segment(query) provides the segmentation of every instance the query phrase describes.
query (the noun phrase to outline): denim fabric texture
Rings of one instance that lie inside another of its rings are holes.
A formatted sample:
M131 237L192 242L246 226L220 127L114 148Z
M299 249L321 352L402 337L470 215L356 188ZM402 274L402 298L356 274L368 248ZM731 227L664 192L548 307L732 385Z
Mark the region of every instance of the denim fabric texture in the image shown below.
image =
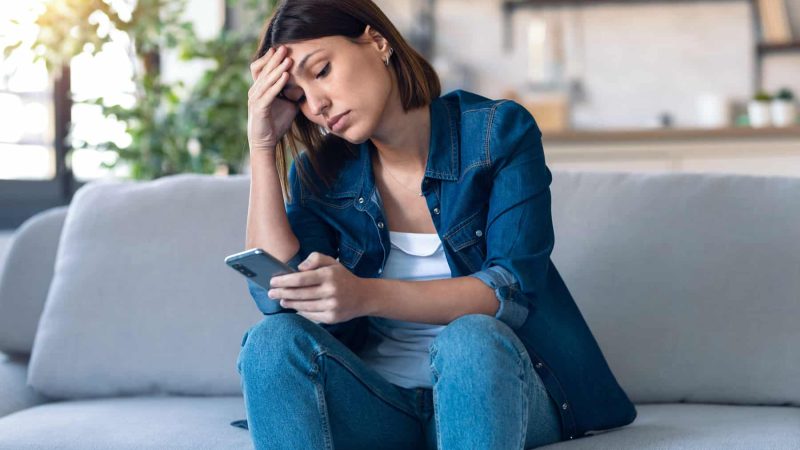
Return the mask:
M504 450L533 448L560 441L559 407L548 395L521 342L506 324L490 316L474 314L462 316L448 324L430 345L430 369L434 388L404 388L391 383L362 362L358 356L319 325L297 314L269 315L245 333L237 364L247 411L247 419L235 424L249 430L256 449L469 449Z
M494 319L508 327L521 342L539 380L558 407L561 440L580 438L590 432L628 425L636 419L636 409L613 375L597 342L550 257L555 239L551 215L550 172L546 165L541 133L530 111L511 99L492 100L461 89L435 99L429 106L431 121L430 149L421 188L445 252L453 277L472 276L491 286L500 305ZM288 220L301 246L287 264L295 268L314 251L330 255L359 277L380 278L391 245L382 204L375 185L370 156L374 148L370 139L357 146L357 155L346 161L330 190L316 178L304 152L290 165L289 180L292 198L286 205ZM366 316L335 324L318 324L357 355L367 337ZM247 279L248 287L253 298L275 306L267 316L295 313L269 298L264 288ZM295 166L300 163L324 191L316 195L301 185ZM491 394L501 400L506 392L495 384ZM306 365L319 360L309 346ZM496 359L487 359L485 367L492 367ZM502 370L511 370L515 366L502 365Z

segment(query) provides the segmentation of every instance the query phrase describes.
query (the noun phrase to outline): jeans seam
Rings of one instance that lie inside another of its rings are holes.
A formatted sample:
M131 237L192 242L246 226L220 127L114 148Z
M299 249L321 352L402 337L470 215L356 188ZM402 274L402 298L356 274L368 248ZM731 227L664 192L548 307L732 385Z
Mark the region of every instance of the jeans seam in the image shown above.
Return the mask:
M438 398L436 386L439 378L439 374L434 365L434 360L438 351L434 343L432 343L429 348L430 360L430 369L433 376L433 383L432 396L436 439L437 449L442 450L440 421L439 414L440 408L437 408L438 402Z
M326 352L318 350L312 359L311 369L307 375L314 385L317 399L317 404L322 423L323 435L325 442L325 448L329 450L333 450L330 422L329 421L327 403L326 405L324 387L321 382L317 382L317 375L320 373L318 359Z
M437 408L438 400L437 390L435 388L432 394L434 406L435 430L437 446L437 449L441 450L443 448L441 440L441 430L439 414L440 408Z
M523 420L522 421L520 443L517 448L524 450L525 442L527 438L528 414L528 410L530 406L530 402L528 385L531 380L527 379L525 375L526 362L530 362L530 358L527 354L524 345L518 346L514 338L519 339L512 329L512 338L508 339L511 348L517 355L516 359L518 367L518 376L521 381L521 395L518 397L521 399L522 407L521 415ZM507 326L509 326L501 321L500 322ZM527 405L525 400L527 398Z
M528 411L530 407L530 393L528 387L531 380L527 380L525 376L525 361L522 354L517 360L520 361L521 377L520 375L521 383L521 393L520 397L522 405L522 422L520 443L517 448L524 450L525 442L527 438L528 419Z
M356 379L377 397L387 404L394 407L400 411L414 418L418 418L416 414L413 410L409 411L403 408L403 406L393 401L360 377L354 369L344 360L338 357L333 353L329 352L326 348L320 348L317 352L317 356L322 356L324 355L335 360L349 371L353 376Z

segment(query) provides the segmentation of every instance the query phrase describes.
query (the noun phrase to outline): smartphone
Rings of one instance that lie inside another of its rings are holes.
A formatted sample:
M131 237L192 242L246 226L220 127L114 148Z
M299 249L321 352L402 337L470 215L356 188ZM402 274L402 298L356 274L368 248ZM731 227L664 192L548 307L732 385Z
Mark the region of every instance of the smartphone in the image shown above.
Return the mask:
M259 248L255 248L227 256L224 261L229 266L252 280L257 284L268 290L270 289L270 279L274 276L297 272L297 271L267 252Z

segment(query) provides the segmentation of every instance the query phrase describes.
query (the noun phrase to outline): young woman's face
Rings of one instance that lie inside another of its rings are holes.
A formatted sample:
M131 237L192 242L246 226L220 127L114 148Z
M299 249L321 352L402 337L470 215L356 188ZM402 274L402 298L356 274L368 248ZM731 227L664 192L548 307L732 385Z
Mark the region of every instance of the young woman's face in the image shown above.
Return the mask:
M383 61L388 53L388 46L380 37L378 43L368 36L369 27L361 38L369 39L369 44L358 45L341 36L334 36L294 43L286 44L291 62L289 69L289 79L282 93L287 99L297 102L301 112L312 122L353 143L365 142L372 135L382 116L392 91L393 81L392 73ZM344 113L341 119L331 128L330 121Z

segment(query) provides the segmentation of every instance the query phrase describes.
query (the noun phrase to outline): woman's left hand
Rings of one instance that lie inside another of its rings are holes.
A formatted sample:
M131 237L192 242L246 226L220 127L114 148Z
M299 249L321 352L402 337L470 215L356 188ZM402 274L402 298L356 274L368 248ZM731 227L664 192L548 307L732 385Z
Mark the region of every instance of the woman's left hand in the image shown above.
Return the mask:
M280 303L282 307L296 309L297 313L317 323L335 324L368 314L365 295L363 295L365 279L356 276L333 257L317 252L312 252L305 261L298 265L299 272L272 277L268 294L271 299L281 299Z

